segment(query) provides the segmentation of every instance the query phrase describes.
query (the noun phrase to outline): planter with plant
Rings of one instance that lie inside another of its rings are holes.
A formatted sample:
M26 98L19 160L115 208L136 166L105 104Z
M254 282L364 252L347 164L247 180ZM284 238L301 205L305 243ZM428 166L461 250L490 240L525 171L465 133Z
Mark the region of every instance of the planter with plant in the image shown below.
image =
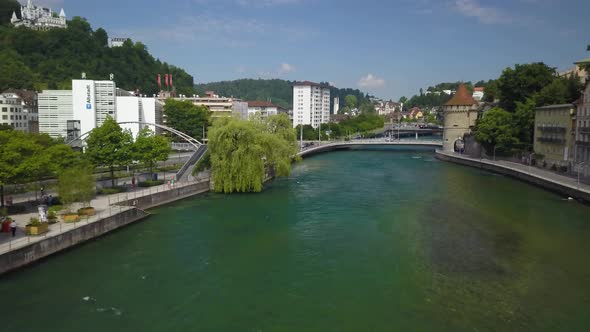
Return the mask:
M94 208L90 207L90 202L94 195L95 185L95 181L93 177L91 169L88 167L76 167L63 171L58 180L58 192L64 205L66 212L63 216L63 220L67 223L76 222L80 221L80 214L89 215L94 215ZM72 205L77 202L82 202L83 209L77 210L77 213L72 211Z
M57 213L53 210L49 210L47 214L48 223L50 224L54 224L58 222L58 218Z
M47 223L42 223L36 218L31 217L33 218L30 218L30 222L26 227L26 234L29 235L40 235L45 233L49 231L49 224Z
M97 213L96 212L94 207L85 207L78 209L78 214L81 216L93 216Z

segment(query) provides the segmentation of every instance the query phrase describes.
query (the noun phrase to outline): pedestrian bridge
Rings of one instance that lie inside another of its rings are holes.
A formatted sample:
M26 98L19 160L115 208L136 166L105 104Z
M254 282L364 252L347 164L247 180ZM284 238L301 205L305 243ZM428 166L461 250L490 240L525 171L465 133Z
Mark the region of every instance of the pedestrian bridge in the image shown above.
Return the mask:
M398 146L409 147L413 146L418 147L431 147L435 149L443 146L442 140L416 140L412 139L402 140L394 140L383 138L378 139L364 139L345 141L335 141L318 143L316 142L312 145L303 148L298 154L298 156L305 157L311 155L335 150L344 149L360 146Z

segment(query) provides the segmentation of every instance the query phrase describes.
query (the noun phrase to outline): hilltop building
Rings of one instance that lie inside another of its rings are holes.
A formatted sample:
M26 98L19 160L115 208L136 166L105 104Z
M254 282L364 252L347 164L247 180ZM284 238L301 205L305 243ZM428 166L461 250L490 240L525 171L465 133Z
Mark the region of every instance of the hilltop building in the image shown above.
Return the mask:
M117 47L121 47L125 44L124 43L129 39L127 38L114 37L109 39L109 47L112 48Z
M444 114L443 146L443 150L447 152L456 152L463 149L463 139L465 134L470 134L476 123L478 112L479 104L473 97L464 84L461 84L452 98L443 106Z
M66 16L63 7L58 15L48 8L39 7L32 4L32 0L28 0L26 6L21 6L21 15L19 19L15 11L12 13L11 23L16 27L22 26L36 30L48 30L54 28L67 28Z
M485 92L485 88L483 87L475 87L474 90L472 97L477 101L479 101L483 100Z
M314 128L318 128L321 124L330 122L330 87L326 85L323 85L307 81L302 82L296 82L293 86L293 126L296 127L299 125L310 125Z

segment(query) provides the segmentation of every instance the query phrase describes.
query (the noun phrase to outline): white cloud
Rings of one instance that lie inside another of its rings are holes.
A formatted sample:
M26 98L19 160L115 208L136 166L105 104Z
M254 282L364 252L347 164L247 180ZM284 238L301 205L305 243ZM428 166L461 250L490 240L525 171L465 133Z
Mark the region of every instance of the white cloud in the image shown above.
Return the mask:
M292 65L287 63L282 63L277 70L263 71L258 72L258 76L262 78L276 78L295 71L296 70L295 66Z
M376 76L372 74L368 74L367 76L361 78L358 83L358 86L362 88L376 88L383 87L385 84L385 80Z
M282 63L278 71L278 74L281 75L289 73L295 71L295 67L294 66L287 63Z
M482 23L487 24L497 24L510 23L513 21L513 17L507 12L499 8L487 7L480 5L477 0L454 0L451 6L454 10L460 14L469 17L475 18Z

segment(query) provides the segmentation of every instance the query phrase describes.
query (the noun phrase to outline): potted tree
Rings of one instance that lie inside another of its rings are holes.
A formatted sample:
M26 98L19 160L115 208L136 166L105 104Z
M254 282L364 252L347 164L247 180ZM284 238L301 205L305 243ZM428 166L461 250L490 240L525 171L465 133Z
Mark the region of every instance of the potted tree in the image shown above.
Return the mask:
M39 219L31 217L30 219L30 223L26 226L26 234L29 235L40 235L45 233L48 232L49 228L49 224L40 222Z
M58 192L66 211L63 217L64 222L76 222L80 220L80 213L84 213L84 215L92 215L95 213L94 208L90 207L90 202L94 194L95 182L89 167L83 167L81 166L68 169L63 171L58 180ZM83 207L77 212L72 212L72 205L77 202L83 202Z

